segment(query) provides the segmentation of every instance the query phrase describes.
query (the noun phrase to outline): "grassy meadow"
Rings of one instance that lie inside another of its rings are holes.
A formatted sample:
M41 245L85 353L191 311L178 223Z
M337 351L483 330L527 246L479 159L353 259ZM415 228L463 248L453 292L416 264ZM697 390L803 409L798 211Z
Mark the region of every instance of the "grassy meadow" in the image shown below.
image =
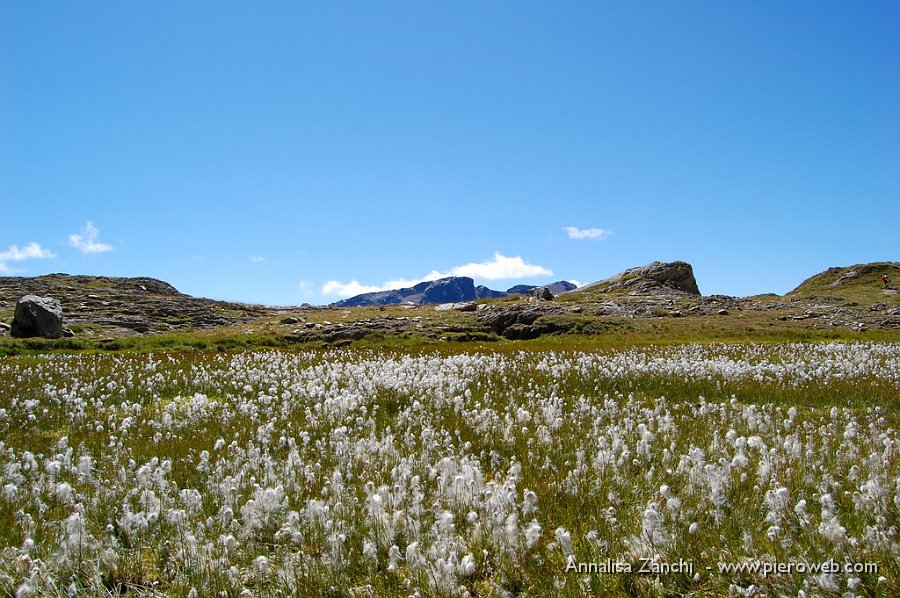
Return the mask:
M549 341L537 346L506 344L402 348L24 354L0 359L0 593L11 595L270 596L757 596L894 596L900 594L900 470L897 429L900 397L900 344L889 342L751 343L557 347Z

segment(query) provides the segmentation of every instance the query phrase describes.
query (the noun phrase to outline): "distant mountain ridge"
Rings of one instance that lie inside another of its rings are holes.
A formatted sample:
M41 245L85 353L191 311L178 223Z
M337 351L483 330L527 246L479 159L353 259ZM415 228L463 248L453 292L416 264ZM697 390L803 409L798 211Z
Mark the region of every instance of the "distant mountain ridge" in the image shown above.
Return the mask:
M475 286L473 278L453 276L420 283L410 287L398 289L365 293L333 303L333 307L381 306L405 303L420 305L472 301L478 299L499 298L514 294L524 294L537 286L533 285L518 285L505 291L496 291L482 285ZM559 281L546 286L554 294L576 289L576 285L566 281Z

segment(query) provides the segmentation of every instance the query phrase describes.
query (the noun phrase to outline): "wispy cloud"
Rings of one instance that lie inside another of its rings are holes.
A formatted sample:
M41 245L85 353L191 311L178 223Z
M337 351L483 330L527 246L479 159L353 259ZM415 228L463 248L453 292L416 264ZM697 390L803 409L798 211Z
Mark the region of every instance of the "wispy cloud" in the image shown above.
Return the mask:
M582 229L572 226L567 226L562 228L567 234L570 239L581 240L585 239L594 240L601 240L613 234L610 230L599 228L592 228Z
M388 281L380 285L369 285L363 284L354 279L347 283L343 283L336 280L329 281L322 287L322 294L326 296L349 297L365 293L397 289L410 287L421 282L430 281L451 276L465 276L481 280L496 280L529 278L539 276L551 276L553 271L544 267L529 263L519 256L513 257L508 257L496 251L492 259L477 263L470 263L452 268L444 273L433 269L429 274L417 279L405 279L401 278Z
M301 297L305 298L309 298L313 297L315 293L314 288L314 283L305 280L298 283L298 287Z
M109 252L114 250L114 247L108 244L100 242L98 238L100 231L92 221L88 221L79 234L71 234L69 237L69 244L80 251L85 254L91 254Z
M254 255L250 257L250 261L254 263L262 263L266 261L266 258Z
M8 266L8 262L19 262L30 259L52 259L56 255L35 242L33 242L21 248L15 245L11 245L7 250L0 252L0 274L10 274L18 271Z

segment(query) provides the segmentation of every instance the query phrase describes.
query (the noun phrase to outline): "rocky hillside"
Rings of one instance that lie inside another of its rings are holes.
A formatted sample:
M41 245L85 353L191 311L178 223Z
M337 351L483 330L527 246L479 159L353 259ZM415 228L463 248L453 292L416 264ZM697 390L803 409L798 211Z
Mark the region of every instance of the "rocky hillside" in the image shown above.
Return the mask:
M478 299L493 299L500 298L513 294L524 294L537 287L533 285L521 285L513 287L505 292L493 290L481 285L475 286L473 279L468 277L447 277L438 280L422 282L412 287L362 294L331 304L335 307L383 306L401 304L423 305L472 301ZM560 281L547 286L554 295L576 288L574 284L564 281Z
M900 262L877 262L843 267L832 267L807 279L786 296L793 298L812 297L834 300L854 301L862 304L889 303L897 303L900 284ZM882 275L887 275L890 284L887 289L881 279Z
M99 326L106 332L126 334L157 332L183 328L207 328L249 321L270 314L271 310L263 307L198 298L181 293L170 284L153 278L119 278L96 276L72 276L65 274L53 274L39 277L0 277L0 316L4 320L11 319L16 303L22 296L30 294L57 299L62 305L66 326L76 329L81 325Z

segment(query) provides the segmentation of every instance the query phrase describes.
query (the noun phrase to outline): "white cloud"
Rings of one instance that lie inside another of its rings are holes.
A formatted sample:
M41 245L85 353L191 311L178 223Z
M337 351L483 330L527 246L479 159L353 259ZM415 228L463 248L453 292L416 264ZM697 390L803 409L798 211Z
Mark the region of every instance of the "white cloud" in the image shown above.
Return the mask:
M579 240L583 239L600 240L612 235L612 231L600 228L595 228L581 229L571 226L567 226L562 229L566 231L569 238Z
M250 257L250 261L256 263L261 263L266 261L267 260L263 257L257 256L255 255Z
M401 278L388 281L380 285L364 285L353 279L350 283L344 283L334 280L329 281L322 287L322 294L327 296L350 297L365 293L412 287L419 283L452 276L464 276L484 280L496 280L535 277L536 276L549 276L554 273L547 268L525 262L521 257L507 257L496 251L493 258L484 262L467 264L455 267L446 272L440 272L434 269L428 274L420 278L410 280Z
M550 270L541 266L526 263L521 257L507 257L496 251L492 260L480 263L471 263L453 268L451 272L453 276L465 276L488 280L496 280L533 277L538 276L549 276L554 273Z
M111 246L98 240L99 234L99 230L92 221L88 221L85 226L80 232L80 234L71 234L69 237L69 244L80 251L85 254L89 254L109 252L115 249Z
M18 262L30 259L51 259L56 256L49 250L43 248L40 244L33 242L21 248L15 245L11 245L7 250L0 252L0 273L5 274L17 272L8 266L7 262Z
M348 283L342 283L336 280L330 280L322 287L322 294L328 296L350 297L365 293L374 292L383 290L380 286L364 285L354 279Z

